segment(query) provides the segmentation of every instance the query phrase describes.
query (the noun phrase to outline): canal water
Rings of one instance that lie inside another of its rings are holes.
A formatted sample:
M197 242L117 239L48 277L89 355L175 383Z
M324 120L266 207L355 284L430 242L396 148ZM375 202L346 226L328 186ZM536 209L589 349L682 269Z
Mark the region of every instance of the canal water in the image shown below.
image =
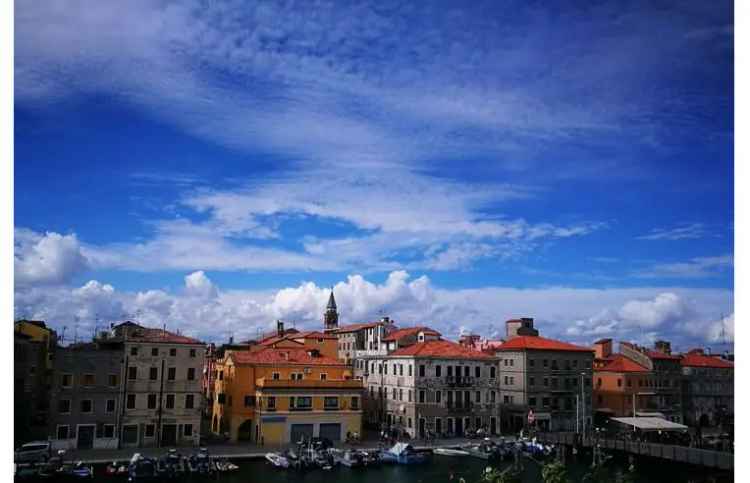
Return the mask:
M469 457L449 457L434 455L430 462L422 465L383 465L377 468L355 469L339 466L329 471L317 470L304 473L277 469L264 461L258 460L236 462L241 469L232 474L224 474L217 480L223 483L416 483L458 483L460 477L467 483L478 483L488 462ZM648 459L637 462L635 481L639 483L727 483L732 482L732 475L727 473ZM524 460L523 483L542 483L541 469L534 461ZM570 483L582 481L588 469L586 464L582 461L576 464L569 461L567 466ZM627 462L614 459L607 463L613 474L627 466ZM511 463L500 463L504 466ZM615 481L613 475L611 481Z

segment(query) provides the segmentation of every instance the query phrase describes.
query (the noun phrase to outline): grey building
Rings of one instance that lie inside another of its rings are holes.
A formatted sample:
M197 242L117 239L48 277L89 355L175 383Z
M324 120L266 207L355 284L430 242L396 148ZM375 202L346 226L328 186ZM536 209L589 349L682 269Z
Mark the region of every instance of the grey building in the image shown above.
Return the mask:
M683 378L683 400L684 420L685 424L702 428L720 428L724 430L730 430L734 419L734 364L716 355L706 355L702 349L694 349L682 356L681 362Z
M14 331L14 443L19 444L33 440L46 438L49 400L46 396L46 387L47 377L45 369L46 359L42 344L33 340L31 336Z
M117 448L118 436L118 425L124 352L122 343L102 343L79 344L57 349L54 361L54 374L51 395L49 430L55 449Z

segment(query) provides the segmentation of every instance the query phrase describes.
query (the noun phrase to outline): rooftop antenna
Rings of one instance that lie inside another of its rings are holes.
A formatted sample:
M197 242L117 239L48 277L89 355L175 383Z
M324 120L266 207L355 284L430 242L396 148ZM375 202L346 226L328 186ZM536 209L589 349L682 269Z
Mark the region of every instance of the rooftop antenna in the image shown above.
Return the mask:
M62 329L62 333L60 339L60 343L63 344L64 344L65 336L65 332L67 328L67 326L63 326Z
M75 317L74 334L74 344L77 344L77 332L79 317L77 316Z

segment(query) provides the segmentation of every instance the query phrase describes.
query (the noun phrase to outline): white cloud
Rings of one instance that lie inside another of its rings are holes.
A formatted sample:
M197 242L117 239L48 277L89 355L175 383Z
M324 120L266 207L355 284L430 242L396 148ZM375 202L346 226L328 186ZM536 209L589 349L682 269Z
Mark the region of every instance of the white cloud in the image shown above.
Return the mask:
M716 276L726 272L733 267L733 256L729 254L725 255L710 257L697 257L685 262L667 263L657 264L651 267L635 272L634 275L645 278L703 278Z
M82 253L80 244L75 234L67 235L62 235L52 232L41 234L25 229L15 229L14 252L15 278L16 284L59 284L67 282L74 276L89 268L89 263L87 259Z
M504 336L504 320L524 316L534 317L542 335L587 344L603 336L649 344L656 338L670 338L676 347L717 343L717 327L711 314L727 309L727 300L731 305L731 291L718 289L651 288L609 289L581 289L560 287L521 289L496 287L451 290L435 287L426 276L414 277L403 271L394 271L380 284L352 274L334 286L342 323L369 321L388 315L403 326L430 325L451 339L470 331L495 338ZM133 318L152 326L163 326L210 341L225 341L231 334L237 339L255 337L258 332L273 329L276 318L301 328L320 328L329 290L312 282L305 282L293 287L265 291L223 290L203 273L198 272L185 276L185 289L171 293L160 290L122 292L105 283L91 281L79 288L53 287L16 288L16 316L42 318L58 328L68 326L68 337L76 324L81 335L92 333L95 325L103 326L112 321Z
M638 236L637 239L646 240L671 240L694 239L704 238L708 233L704 224L702 223L694 223L671 228L655 228L647 235Z

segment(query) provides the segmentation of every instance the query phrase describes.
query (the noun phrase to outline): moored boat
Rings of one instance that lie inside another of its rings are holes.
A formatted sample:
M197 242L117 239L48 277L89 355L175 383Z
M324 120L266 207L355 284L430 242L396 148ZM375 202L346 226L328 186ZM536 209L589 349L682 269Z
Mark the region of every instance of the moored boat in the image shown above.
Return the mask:
M280 454L278 453L272 452L265 455L265 459L269 462L274 466L280 468L289 468L289 460Z
M467 451L458 449L448 448L437 448L433 450L434 454L445 456L468 456L471 454Z
M398 442L390 449L382 452L380 457L382 462L401 464L417 464L426 462L428 457L426 453L416 451L409 443Z

